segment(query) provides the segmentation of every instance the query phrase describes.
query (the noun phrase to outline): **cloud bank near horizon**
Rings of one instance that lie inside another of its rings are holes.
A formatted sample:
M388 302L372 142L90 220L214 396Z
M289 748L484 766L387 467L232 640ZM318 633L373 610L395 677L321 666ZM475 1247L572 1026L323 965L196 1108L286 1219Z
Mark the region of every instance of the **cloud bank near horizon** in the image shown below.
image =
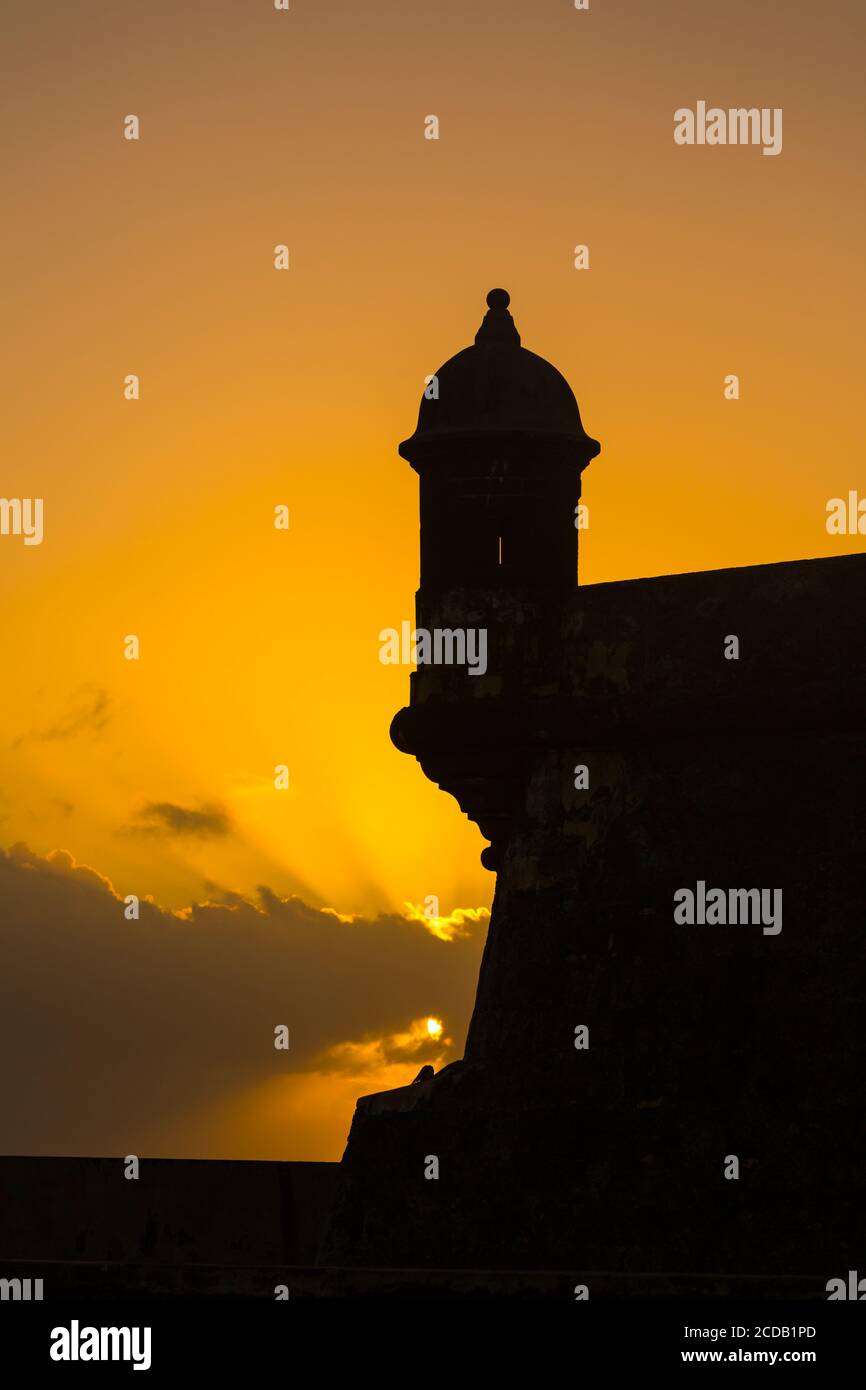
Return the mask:
M139 920L129 920L109 880L60 849L44 858L20 844L0 853L0 915L4 969L0 978L0 1152L9 1153L99 1154L128 1153L215 1157L337 1157L349 1126L353 1097L383 1085L404 1084L425 1061L439 1065L460 1055L474 995L488 912L463 908L430 924L418 913L352 918L259 888L256 902L230 893L175 913L142 899ZM274 1030L289 1027L290 1050L275 1050ZM428 1017L443 1021L438 1033L423 1026Z

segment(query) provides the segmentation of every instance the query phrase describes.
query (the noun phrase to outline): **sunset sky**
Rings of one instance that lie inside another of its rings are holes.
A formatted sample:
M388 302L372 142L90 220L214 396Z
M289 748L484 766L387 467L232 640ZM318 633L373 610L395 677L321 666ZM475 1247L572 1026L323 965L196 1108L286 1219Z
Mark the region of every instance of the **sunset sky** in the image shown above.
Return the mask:
M475 336L491 286L506 286L523 345L551 359L573 385L587 430L603 447L583 478L582 583L862 551L864 537L827 534L826 502L866 483L862 460L863 126L863 0L595 1L582 13L568 0L443 0L433 8L394 0L293 0L287 13L265 0L47 2L4 14L9 71L0 100L8 153L2 497L44 497L44 544L0 535L3 598L0 769L0 911L7 936L2 1057L19 1056L0 1124L0 1151L338 1158L357 1094L410 1080L422 1063L461 1055L493 888L478 830L388 740L390 718L408 699L408 669L379 663L379 631L413 618L418 572L418 480L395 448L414 428L424 378ZM697 104L784 109L784 151L675 146L673 112ZM447 924L407 920L433 894ZM127 893L152 902L138 924L122 919ZM292 1051L274 1054L273 1026L291 1026ZM573 269L575 244L590 246L590 270ZM141 400L123 399L128 373L140 375ZM125 635L140 637L140 661L124 660ZM140 117L141 139L122 139L127 114ZM728 373L740 375L741 399L723 398ZM273 528L275 505L289 506L289 531ZM278 243L289 245L290 270L273 269ZM274 789L275 765L289 766L289 790ZM423 138L427 115L439 116L440 139Z

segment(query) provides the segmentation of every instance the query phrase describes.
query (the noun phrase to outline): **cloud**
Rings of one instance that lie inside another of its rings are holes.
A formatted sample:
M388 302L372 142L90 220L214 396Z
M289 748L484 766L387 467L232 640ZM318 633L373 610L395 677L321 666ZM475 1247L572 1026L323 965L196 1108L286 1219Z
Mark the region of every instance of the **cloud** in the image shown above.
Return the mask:
M407 1030L389 1034L372 1034L358 1041L346 1041L331 1048L318 1059L318 1067L322 1072L331 1070L353 1074L362 1074L402 1062L412 1062L416 1067L425 1062L438 1067L443 1065L453 1044L453 1039L444 1036L442 1029L432 1030L429 1024L439 1021L426 1017L412 1020Z
M58 721L43 727L34 728L28 734L22 735L14 741L13 746L18 747L28 741L49 741L66 740L86 731L97 735L102 732L112 717L110 696L104 688L85 685L76 693L69 713Z
M435 936L444 941L452 941L460 937L465 937L471 935L471 927L489 921L490 913L488 908L471 909L456 908L446 916L431 915L427 909L408 901L404 903L408 920L419 922Z
M228 814L222 807L215 805L202 806L198 809L187 808L170 802L151 802L144 806L128 828L136 833L148 835L168 835L198 837L215 837L228 835L231 830L231 822Z
M480 925L446 942L421 922L393 914L349 919L261 886L253 900L233 894L172 913L142 898L139 920L126 920L124 895L135 891L134 883L117 887L61 849L45 858L20 845L0 854L0 1095L0 1153L133 1153L183 1156L336 1157L346 1136L356 1095L410 1081L425 1060L439 1065L461 1054L475 989L485 930ZM304 1117L315 1094L316 1123L331 1147L312 1151ZM290 1050L276 1051L273 1030L283 1023L290 1029ZM425 1029L429 1017L443 1021L438 1037ZM251 1133L264 1148L250 1150Z
M114 896L111 881L87 866L77 864L71 854L61 849L54 850L46 858L33 853L25 843L18 842L13 844L6 855L0 849L0 867L5 858L9 865L71 879L75 882ZM4 901L0 893L0 902Z

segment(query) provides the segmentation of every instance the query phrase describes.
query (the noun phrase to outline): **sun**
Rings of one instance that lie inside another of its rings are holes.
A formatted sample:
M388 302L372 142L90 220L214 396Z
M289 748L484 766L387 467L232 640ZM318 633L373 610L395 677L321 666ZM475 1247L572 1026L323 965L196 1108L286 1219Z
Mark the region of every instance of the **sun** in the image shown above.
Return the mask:
M433 1017L427 1017L426 1024L428 1034L431 1038L438 1039L442 1034L444 1025L441 1020Z

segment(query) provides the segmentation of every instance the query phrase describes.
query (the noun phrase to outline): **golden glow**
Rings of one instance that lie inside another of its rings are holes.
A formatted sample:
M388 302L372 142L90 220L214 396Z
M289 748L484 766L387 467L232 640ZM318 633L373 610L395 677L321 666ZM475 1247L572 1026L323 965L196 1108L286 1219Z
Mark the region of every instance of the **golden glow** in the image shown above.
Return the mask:
M443 1053L430 1054L430 1043L434 1042L446 1050L453 1040L444 1036L444 1026L437 1018L413 1019L406 1029L389 1034L368 1035L356 1041L345 1041L330 1048L321 1060L323 1068L367 1074L403 1061L414 1063L419 1059L434 1063Z
M450 941L469 934L469 923L481 923L489 920L490 910L484 907L476 908L456 908L446 916L434 915L427 906L423 906L406 901L404 905L404 914L407 920L420 922L431 934L444 941Z
M494 879L479 864L482 835L387 737L391 717L409 698L408 669L380 664L378 632L413 618L418 564L418 479L395 449L413 430L426 377L474 339L491 286L505 286L524 346L552 360L574 387L586 429L603 447L582 480L590 527L580 533L581 583L862 550L862 537L827 534L826 502L856 486L861 452L862 238L855 234L851 171L864 165L859 56L844 19L822 21L822 63L814 64L815 6L785 6L784 58L779 58L777 6L679 6L681 24L644 2L592 8L487 0L437 10L397 3L293 6L290 11L211 0L203 26L201 5L57 6L15 6L13 63L4 90L17 127L8 172L24 193L0 232L9 278L0 368L5 386L3 496L44 498L44 544L0 536L0 843L67 851L128 893L178 911L223 893L295 895L350 924L354 914L402 913L446 943L487 921ZM408 1076L445 1038L414 1010L443 1006L433 997L408 1007L406 1024L350 1040L323 1063L322 1096ZM770 160L753 149L675 147L673 111L701 97L785 108L785 152ZM266 1111L288 1093L300 1118L314 1083L268 1082ZM331 1151L347 1120L317 1117ZM122 139L123 116L140 115L141 140ZM591 269L574 270L574 244L590 245ZM423 139L426 113L440 117L440 140ZM740 400L724 400L726 374L740 375ZM274 246L286 242L291 269L273 269ZM123 399L128 373L140 375L140 400ZM124 660L125 635L140 637L140 660ZM276 506L289 507L289 530L274 529ZM274 787L276 765L289 767L289 789ZM306 1138L289 1156L319 1155Z
M63 846L118 885L180 908L215 885L249 893L260 883L345 913L387 911L436 893L443 907L429 930L451 932L454 903L489 904L493 878L479 866L482 836L387 738L392 714L408 700L408 670L378 662L378 631L412 617L418 574L418 481L395 448L413 430L425 376L474 338L489 287L504 284L525 346L551 359L574 386L587 429L603 446L583 478L591 525L580 536L582 582L860 550L863 538L826 534L826 499L846 495L860 451L858 364L864 258L850 228L850 170L862 164L857 71L842 22L825 29L825 63L814 67L812 9L786 11L786 55L765 101L785 108L785 152L675 147L672 112L696 97L686 75L698 65L705 95L728 106L740 67L740 25L696 14L660 38L654 7L632 4L619 16L513 3L450 8L431 27L423 8L342 6L336 27L327 6L278 12L213 0L202 62L197 12L167 5L94 13L18 8L16 42L37 59L13 66L6 95L21 115L11 172L28 192L2 230L10 281L2 367L7 403L2 495L44 497L45 543L35 548L2 536L0 835L44 852ZM134 835L127 828L150 802L225 807L233 831L220 837ZM750 53L775 59L774 17L749 8ZM67 730L90 692L107 696L102 728ZM141 140L122 139L122 118L132 108L141 119ZM573 269L574 243L590 244L591 270ZM803 117L803 93L830 123L822 129ZM124 376L140 374L141 400L123 400ZM726 373L740 374L741 400L723 399ZM291 270L273 269L273 246L287 242ZM423 139L426 112L440 116L441 139ZM122 659L127 633L140 636L140 661ZM290 790L273 789L275 764L289 765ZM289 506L289 530L271 524L277 504Z

